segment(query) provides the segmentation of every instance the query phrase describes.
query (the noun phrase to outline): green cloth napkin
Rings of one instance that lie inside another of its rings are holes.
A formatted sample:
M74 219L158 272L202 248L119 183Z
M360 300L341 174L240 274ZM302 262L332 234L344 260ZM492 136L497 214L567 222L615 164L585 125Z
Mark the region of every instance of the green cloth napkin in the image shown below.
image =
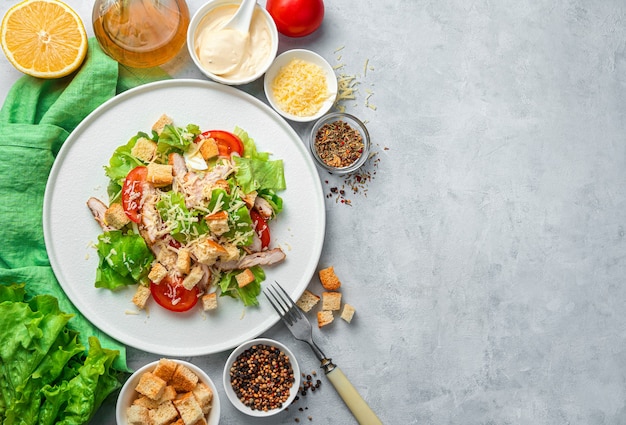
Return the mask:
M94 37L89 42L88 54L81 68L71 75L62 79L46 80L25 76L18 80L9 92L0 113L0 284L25 283L29 295L48 294L57 297L62 310L76 315L69 324L80 332L81 342L87 347L87 338L91 335L97 336L103 347L119 350L120 354L114 367L119 370L127 370L125 347L97 329L79 313L64 293L51 268L44 243L42 217L44 193L48 176L58 151L74 128L90 113L104 102L125 90L144 83L169 78L168 74L157 68L145 69L130 69L119 64L102 51ZM85 282L86 287L94 282Z

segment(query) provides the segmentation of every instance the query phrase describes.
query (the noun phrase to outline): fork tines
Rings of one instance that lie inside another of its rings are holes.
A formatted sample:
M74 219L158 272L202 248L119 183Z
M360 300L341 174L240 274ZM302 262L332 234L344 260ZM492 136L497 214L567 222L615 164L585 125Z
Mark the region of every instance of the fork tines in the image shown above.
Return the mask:
M298 307L287 293L277 281L274 285L268 285L265 289L264 294L272 306L283 320L287 322L290 325L297 321L302 317Z

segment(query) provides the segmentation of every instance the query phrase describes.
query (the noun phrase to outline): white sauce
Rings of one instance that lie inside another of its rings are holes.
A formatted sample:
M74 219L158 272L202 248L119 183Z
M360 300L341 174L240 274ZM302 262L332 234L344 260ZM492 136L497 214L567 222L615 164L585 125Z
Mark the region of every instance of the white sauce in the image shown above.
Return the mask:
M242 79L252 76L257 73L266 62L272 47L272 39L270 29L262 12L256 9L253 14L248 37L243 37L235 30L222 30L223 26L230 20L237 10L237 5L224 5L216 8L209 12L200 23L196 32L195 47L196 53L201 64L208 71L225 78L234 79Z

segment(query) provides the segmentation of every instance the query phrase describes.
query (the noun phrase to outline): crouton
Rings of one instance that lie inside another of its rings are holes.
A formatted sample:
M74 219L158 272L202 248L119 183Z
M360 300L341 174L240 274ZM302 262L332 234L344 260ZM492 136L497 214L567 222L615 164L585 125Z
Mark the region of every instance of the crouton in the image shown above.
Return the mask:
M192 392L188 392L173 401L173 402L180 415L180 417L183 421L185 425L191 425L197 423L203 415L202 409Z
M222 245L226 252L226 253L220 256L221 261L236 261L240 259L240 251L238 247L234 244L230 243L225 243Z
M163 403L162 403L155 409L149 410L150 421L152 425L168 425L179 417L179 414L172 401L169 400Z
M206 384L202 382L198 382L196 386L192 391L192 392L202 409L202 410L205 415L210 411L211 407L211 403L213 399L213 393L210 387Z
M341 300L342 296L340 292L322 292L322 310L328 310L333 311L340 310L341 306Z
M151 295L151 291L150 291L149 287L139 284L133 297L132 302L140 309L144 309L147 302Z
M345 303L347 304L344 304L342 312L340 317L347 322L350 323L354 315L355 311L354 307L349 304Z
M145 425L150 424L149 409L141 405L136 404L132 404L131 406L127 408L127 423L130 425Z
M151 183L156 187L162 187L167 186L172 184L173 180L173 169L172 165L165 164L149 163L147 167L147 175L146 180Z
M227 212L223 211L219 211L219 212L206 216L205 219L209 227L210 231L214 234L219 236L229 231L228 216Z
M199 148L200 153L205 160L211 159L217 157L219 154L219 150L216 141L212 138L207 138L209 139L204 139L202 143Z
M171 380L178 365L174 360L167 359L162 357L157 364L157 365L152 373L167 382Z
M242 199L248 208L253 208L257 195L257 191L253 191L249 193L242 196Z
M182 248L178 250L177 262L176 263L176 268L180 273L185 274L189 274L190 270L191 260L191 255L189 249Z
M153 409L157 408L160 403L160 400L153 400L143 395L142 395L134 400L133 399L133 404L141 406L147 409Z
M308 290L305 290L299 299L297 300L296 305L301 308L305 312L309 312L319 301L321 298Z
M159 401L161 403L162 403L169 400L173 400L177 398L178 394L174 387L168 384L165 388L163 393Z
M204 272L200 265L195 265L191 270L188 275L184 278L182 283L184 287L188 290L190 290L194 288L198 282L202 279Z
M229 182L223 179L220 179L216 181L215 182L212 186L212 190L215 189L221 189L228 193L230 193L230 187Z
M170 125L173 124L173 120L168 116L164 114L153 124L152 129L154 131L160 135L166 125Z
M334 291L338 290L341 285L341 283L334 271L334 267L332 266L326 268L319 271L319 278L322 285L325 289L330 291Z
M147 372L141 375L139 382L135 388L137 392L144 395L149 398L153 400L158 400L162 395L167 382L150 372Z
M139 137L131 150L131 154L141 160L145 162L150 162L153 158L157 148L157 144L155 142L144 137Z
M215 292L211 292L213 293L206 294L201 297L201 300L203 311L207 311L216 309L218 305L217 304L217 293Z
M158 252L156 260L168 270L171 270L175 268L177 260L177 254L171 250L164 247L162 247Z
M198 376L185 366L181 364L178 364L170 382L173 387L178 391L192 391L195 387L198 381Z
M192 244L191 249L193 255L194 255L198 262L209 266L213 265L221 255L227 254L227 251L219 244L209 239L205 239Z
M130 222L130 220L124 211L123 206L119 203L112 203L109 207L104 214L104 221L106 225L113 227L116 229L120 229Z
M236 275L235 276L237 282L239 287L240 288L244 287L255 280L255 276L254 275L250 269L245 269L244 271Z
M333 322L334 318L332 311L326 310L322 310L317 313L318 328L321 328Z
M167 270L161 263L157 262L155 262L152 266L152 267L148 275L148 277L152 283L159 284L167 275Z

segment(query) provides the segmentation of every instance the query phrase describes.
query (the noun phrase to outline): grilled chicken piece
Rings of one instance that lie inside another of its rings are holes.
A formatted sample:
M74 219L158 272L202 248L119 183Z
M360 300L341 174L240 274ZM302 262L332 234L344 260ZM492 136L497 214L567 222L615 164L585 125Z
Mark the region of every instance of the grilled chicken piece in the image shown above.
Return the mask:
M230 270L243 269L258 265L264 266L276 264L282 262L286 257L285 253L279 248L275 248L270 250L262 251L246 255L237 261L229 261L225 262L219 261L216 265L217 268L224 271Z
M269 202L264 198L260 196L256 196L254 203L254 207L259 213L263 218L267 220L271 218L274 212Z
M103 231L110 231L115 230L114 227L107 225L104 220L104 215L108 208L108 206L98 199L94 197L90 197L87 202L87 205L95 219L101 227Z

